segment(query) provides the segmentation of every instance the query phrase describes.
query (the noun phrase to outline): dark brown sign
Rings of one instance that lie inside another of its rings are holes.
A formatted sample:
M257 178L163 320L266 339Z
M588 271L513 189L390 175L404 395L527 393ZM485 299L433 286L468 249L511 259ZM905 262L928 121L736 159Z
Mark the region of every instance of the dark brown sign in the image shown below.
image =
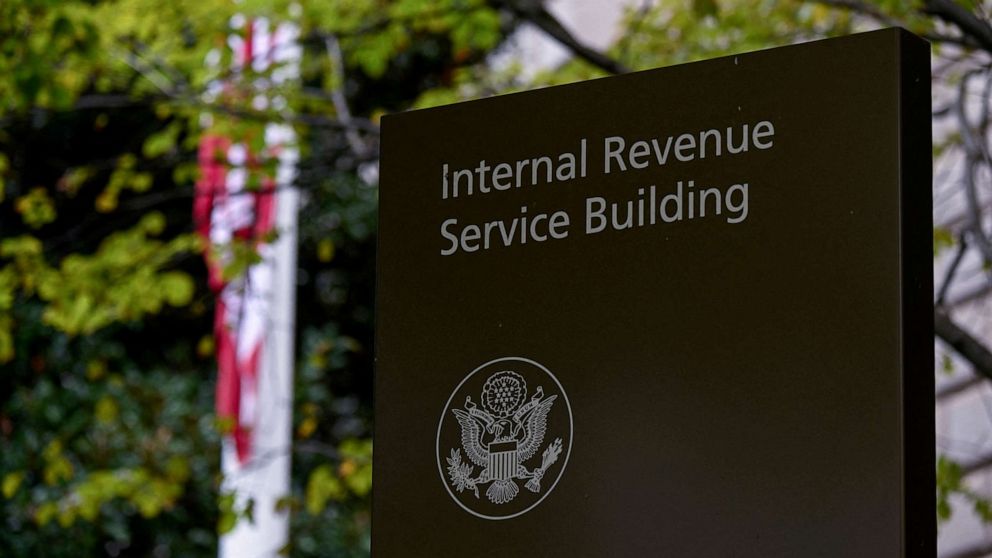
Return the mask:
M383 123L379 247L373 553L378 558L418 556L907 557L932 557L935 553L929 50L925 42L902 31L886 30L387 117Z

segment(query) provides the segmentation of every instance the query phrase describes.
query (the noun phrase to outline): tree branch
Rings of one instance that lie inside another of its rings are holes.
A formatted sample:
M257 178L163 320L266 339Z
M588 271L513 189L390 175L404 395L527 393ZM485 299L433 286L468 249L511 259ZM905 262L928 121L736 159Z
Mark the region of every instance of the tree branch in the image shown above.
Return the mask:
M346 78L344 60L337 37L331 35L325 39L325 46L337 83L331 92L332 101L339 120L345 127L344 134L351 148L358 157L368 157L368 146L363 143L358 133L351 125L353 118L344 93Z
M905 23L887 14L879 8L867 2L856 0L812 0L817 3L834 8L845 9L852 12L869 17L887 26L894 26L905 27ZM936 43L948 43L971 49L983 48L970 34L959 37L935 33L927 33L922 35L926 40Z
M945 309L937 306L934 313L934 326L936 336L946 343L973 366L975 373L987 379L992 380L992 353L986 345L956 324L948 315Z
M568 49L576 56L605 71L612 74L630 73L630 69L618 61L582 43L572 35L554 15L547 11L540 0L503 0L496 3L509 10L518 17L532 23Z
M75 110L98 109L105 109L128 108L147 105L147 101L143 101L124 94L87 94L78 97L72 107Z
M984 50L992 52L992 26L986 21L977 16L972 12L952 0L924 0L922 11L926 14L934 16L954 25L960 29L962 33L971 38Z
M936 305L943 306L951 284L967 249L967 241L965 235L961 234L958 240L958 249L952 262L947 270L938 295Z
M964 184L969 218L969 228L977 246L986 261L992 261L992 241L986 235L982 225L982 210L977 187L976 173L983 163L992 168L992 161L989 157L982 134L976 133L983 131L982 127L987 125L987 99L983 96L982 115L979 122L973 127L967 113L966 100L970 79L978 74L980 70L971 70L963 76L958 87L958 96L955 107L955 112L961 132L965 154L962 179ZM985 93L989 94L992 90L986 86Z
M983 543L952 553L946 555L946 558L981 558L989 556L992 551L992 543Z
M886 25L895 26L901 25L899 21L885 13L880 9L868 3L856 0L815 0L819 3L831 7L844 9L870 17Z
M938 388L935 395L936 400L938 403L944 400L952 397L960 393L968 392L969 390L985 381L983 378L973 375L968 376L950 381Z
M356 130L374 135L379 135L379 127L369 119L351 117L347 123L339 118L334 118L316 114L274 113L259 111L215 103L208 103L188 98L172 98L171 100L179 105L191 107L208 112L212 112L250 120L268 122L274 121L303 124L340 130Z

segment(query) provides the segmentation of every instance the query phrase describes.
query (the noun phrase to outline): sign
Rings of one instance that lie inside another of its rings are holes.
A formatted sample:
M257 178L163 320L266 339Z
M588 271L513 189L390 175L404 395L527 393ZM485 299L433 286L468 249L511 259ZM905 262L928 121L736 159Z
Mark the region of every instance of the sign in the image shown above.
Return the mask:
M377 308L377 355L372 550L375 557L423 556L932 557L935 552L929 47L901 30L885 30L386 117L383 122Z

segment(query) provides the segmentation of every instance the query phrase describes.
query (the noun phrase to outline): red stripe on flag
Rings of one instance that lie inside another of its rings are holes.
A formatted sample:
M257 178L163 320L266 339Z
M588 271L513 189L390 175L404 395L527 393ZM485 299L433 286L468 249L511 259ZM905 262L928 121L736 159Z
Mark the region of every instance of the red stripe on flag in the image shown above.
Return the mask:
M209 246L212 222L211 215L216 199L227 197L227 152L232 142L227 138L212 134L205 134L200 142L198 154L200 178L196 181L194 203L194 222L197 232L204 241L206 246ZM219 294L224 285L221 268L213 262L208 261L208 274L209 285L215 295Z
M258 374L264 340L259 334L258 315L266 310L253 305L260 304L256 297L267 295L251 290L260 286L251 284L252 267L231 286L224 280L222 263L213 249L207 248L205 255L209 276L209 285L216 298L214 329L218 370L215 405L218 418L229 423L238 458L242 463L251 457L253 428L256 420ZM210 247L212 233L220 237L249 241L256 250L261 242L267 242L274 226L277 185L272 177L263 177L261 189L254 191L244 189L246 185L237 185L238 191L230 192L232 175L228 170L232 148L232 139L213 134L205 134L201 139L199 151L200 178L197 182L193 213L197 232ZM246 25L243 47L244 60L243 71L249 71L254 55L254 20L249 20ZM238 156L237 163L250 173L262 173L258 154L247 153L243 160Z

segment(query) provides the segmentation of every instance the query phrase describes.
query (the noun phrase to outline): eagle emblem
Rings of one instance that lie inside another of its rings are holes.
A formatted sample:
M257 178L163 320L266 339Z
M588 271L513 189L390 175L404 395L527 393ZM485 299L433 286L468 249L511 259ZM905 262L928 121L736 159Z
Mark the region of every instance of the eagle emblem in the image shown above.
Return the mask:
M485 487L485 495L492 504L502 505L513 501L520 492L519 481L529 492L541 493L541 482L546 473L558 460L564 449L562 438L557 436L548 444L544 444L548 429L548 416L558 400L558 394L546 395L541 384L528 396L527 382L521 373L500 365L485 381L477 403L471 394L466 395L460 408L453 406L449 411L460 427L461 448L451 448L446 458L447 483L458 492L471 491L478 500L481 488ZM540 461L528 466L529 462L540 452ZM468 461L463 461L462 450Z

